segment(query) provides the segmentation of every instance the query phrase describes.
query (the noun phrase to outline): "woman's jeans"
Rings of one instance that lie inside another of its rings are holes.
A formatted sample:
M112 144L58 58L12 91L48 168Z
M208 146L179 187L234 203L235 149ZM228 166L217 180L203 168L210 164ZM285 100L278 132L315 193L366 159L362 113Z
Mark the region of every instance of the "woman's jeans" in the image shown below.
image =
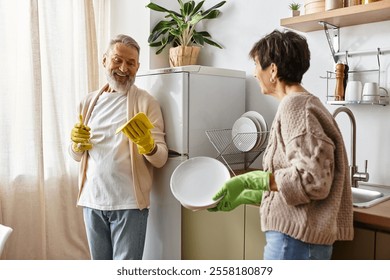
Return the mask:
M84 207L83 212L89 246L92 260L141 260L143 255L146 231L147 221L149 210L145 209L141 210L137 209L124 210L104 211Z
M266 245L264 251L264 260L330 260L331 258L333 246L331 245L322 245L306 243L279 232L273 231L268 231L265 233L266 239Z

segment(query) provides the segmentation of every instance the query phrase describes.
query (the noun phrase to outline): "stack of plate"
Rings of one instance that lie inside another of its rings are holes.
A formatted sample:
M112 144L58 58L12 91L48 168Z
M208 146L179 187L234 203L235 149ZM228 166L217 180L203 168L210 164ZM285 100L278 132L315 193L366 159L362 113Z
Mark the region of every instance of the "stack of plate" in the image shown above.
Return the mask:
M255 111L248 111L242 115L239 119L237 119L232 128L232 137L234 145L242 152L248 152L254 149L258 148L262 146L266 140L267 136L268 126L263 116L259 113Z
M229 171L223 163L216 159L208 157L194 157L183 162L176 168L172 174L170 182L171 191L174 196L181 204L184 207L194 211L207 209L214 207L218 204L219 200L213 200L214 195L219 191L222 186L230 177Z

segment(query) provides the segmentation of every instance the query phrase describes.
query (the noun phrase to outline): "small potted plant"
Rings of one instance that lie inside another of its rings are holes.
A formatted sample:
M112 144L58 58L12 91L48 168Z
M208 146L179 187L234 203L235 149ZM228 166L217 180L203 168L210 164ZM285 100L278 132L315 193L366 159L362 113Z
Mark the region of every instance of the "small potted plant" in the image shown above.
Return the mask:
M299 10L301 6L301 4L294 2L293 2L289 4L289 7L292 11L292 16L298 16L300 15L300 11Z
M195 28L197 24L203 20L217 18L220 14L219 8L227 2L222 1L208 9L204 11L202 8L205 1L201 1L197 4L192 0L185 2L181 0L176 0L179 4L180 8L179 12L167 9L154 3L149 3L146 7L152 10L165 13L165 18L157 23L152 30L148 40L149 46L158 48L156 54L160 54L166 46L171 45L169 53L169 62L171 67L196 64L198 55L201 47L206 43L215 47L222 48L222 46L211 39L211 35L206 31L197 31Z

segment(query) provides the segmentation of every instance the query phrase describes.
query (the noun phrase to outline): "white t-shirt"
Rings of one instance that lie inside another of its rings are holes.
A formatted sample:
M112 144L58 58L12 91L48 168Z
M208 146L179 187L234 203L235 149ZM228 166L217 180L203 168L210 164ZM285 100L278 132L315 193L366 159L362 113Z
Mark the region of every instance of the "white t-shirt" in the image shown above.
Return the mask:
M115 134L116 129L127 121L127 98L126 94L116 92L112 93L104 92L99 98L92 112L88 125L91 129L91 141L93 148L88 151L89 156L85 183L79 200L78 205L100 210L111 210L134 209L138 208L134 194L132 181L132 177L130 156L128 138L122 133Z

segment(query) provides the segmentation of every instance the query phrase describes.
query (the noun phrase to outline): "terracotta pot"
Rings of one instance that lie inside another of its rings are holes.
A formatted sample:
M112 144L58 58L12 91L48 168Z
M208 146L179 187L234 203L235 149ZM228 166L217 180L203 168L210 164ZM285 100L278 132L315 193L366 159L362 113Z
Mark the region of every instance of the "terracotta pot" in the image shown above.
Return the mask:
M300 11L298 10L292 10L292 15L293 17L298 16L300 15Z
M183 66L188 65L196 65L197 63L197 59L200 51L200 47L198 46L177 46L179 47L170 48L169 53L169 62L171 67Z

